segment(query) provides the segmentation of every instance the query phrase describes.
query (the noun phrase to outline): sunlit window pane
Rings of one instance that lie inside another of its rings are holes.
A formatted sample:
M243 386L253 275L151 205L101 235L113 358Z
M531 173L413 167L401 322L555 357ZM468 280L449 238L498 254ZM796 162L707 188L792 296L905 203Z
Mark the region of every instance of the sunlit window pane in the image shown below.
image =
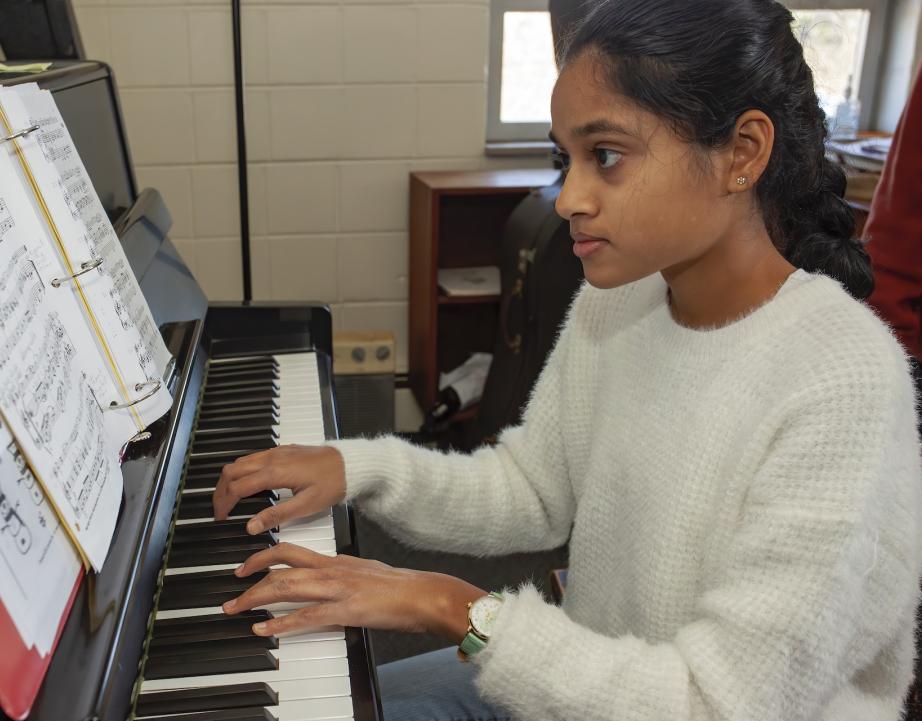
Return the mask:
M524 12L505 12L504 18L500 120L505 123L531 123L550 122L550 97L557 74L554 56L549 12L528 11Z
M870 13L866 10L795 10L795 31L804 47L806 59L814 74L815 85L821 104L826 112L834 115L836 106L844 100L850 76L852 80L852 97L857 98L867 36Z
M550 123L550 97L557 74L554 56L549 12L536 11L507 11L503 15L502 77L500 120L504 123ZM860 9L840 10L817 10L792 10L795 17L795 32L803 44L807 61L813 71L817 92L826 113L834 114L837 105L844 99L850 76L852 80L852 96L857 98L870 17L869 11Z

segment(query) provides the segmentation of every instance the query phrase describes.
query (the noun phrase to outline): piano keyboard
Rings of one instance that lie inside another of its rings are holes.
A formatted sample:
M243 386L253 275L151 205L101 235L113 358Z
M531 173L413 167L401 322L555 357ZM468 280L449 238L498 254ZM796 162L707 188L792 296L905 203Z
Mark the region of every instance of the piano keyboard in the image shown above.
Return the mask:
M281 637L263 638L251 634L252 623L289 612L298 604L279 604L229 617L222 612L221 605L254 583L263 573L238 580L232 571L254 552L283 541L333 556L336 550L331 510L287 524L278 530L250 537L244 524L253 515L291 493L285 490L265 492L240 502L226 521L215 523L210 499L222 467L240 456L286 443L319 444L325 441L317 361L313 352L281 355L214 359L210 360L180 506L138 702L136 719L148 721L313 721L354 718L346 646L343 629L331 627Z

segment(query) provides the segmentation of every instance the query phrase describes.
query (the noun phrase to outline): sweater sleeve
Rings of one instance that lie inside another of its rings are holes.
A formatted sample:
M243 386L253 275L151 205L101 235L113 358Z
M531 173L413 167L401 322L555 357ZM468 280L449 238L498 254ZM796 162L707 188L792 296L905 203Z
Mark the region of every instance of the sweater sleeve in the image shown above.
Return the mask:
M889 658L896 668L910 667L913 620L918 595L920 475L911 388L908 381L895 392L865 393L845 384L822 396L806 395L780 425L750 484L733 537L708 563L692 618L671 637L656 643L632 636L606 637L574 622L560 609L546 604L530 586L510 595L498 616L490 643L477 657L479 686L486 698L508 708L516 718L640 721L708 721L745 719L749 721L815 721L828 701L874 659ZM862 677L859 684L881 699L902 699L909 682ZM874 713L850 714L846 718L896 719L898 706Z
M389 531L408 544L427 549L485 555L556 548L569 537L575 506L560 429L561 389L568 337L573 333L568 320L536 384L520 426L504 430L496 446L481 448L472 454L446 453L422 448L393 437L338 441L330 443L344 455L348 499L355 499L364 513L385 524Z

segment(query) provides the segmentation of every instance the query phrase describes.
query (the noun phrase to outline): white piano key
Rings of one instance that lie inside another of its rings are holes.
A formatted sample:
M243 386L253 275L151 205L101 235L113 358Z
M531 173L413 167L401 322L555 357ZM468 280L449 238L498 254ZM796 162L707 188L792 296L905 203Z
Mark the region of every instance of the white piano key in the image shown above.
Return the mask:
M200 517L184 519L177 519L175 523L176 526L186 525L196 523L211 522L215 521L213 516L209 516L207 517ZM247 520L252 517L249 515L232 515L225 519L231 521L236 520Z
M317 640L311 643L290 643L281 645L276 649L269 650L280 662L280 668L292 662L310 660L342 658L346 657L346 646L344 640Z
M240 564L219 564L217 565L210 565L167 568L165 572L165 576L181 575L189 573L195 573L208 571L227 570L233 570Z
M141 687L141 693L179 689L208 687L259 682L267 682L279 691L275 684L284 681L296 681L304 685L299 689L286 689L284 700L311 698L344 693L342 683L331 682L310 684L309 680L333 677L344 677L348 680L348 660L344 657L285 662L284 666L276 670L155 679L144 680ZM279 700L283 700L281 692Z
M350 698L347 705L344 697L334 697L334 698L298 700L283 702L278 705L266 709L279 721L324 721L336 719L353 719L353 712Z

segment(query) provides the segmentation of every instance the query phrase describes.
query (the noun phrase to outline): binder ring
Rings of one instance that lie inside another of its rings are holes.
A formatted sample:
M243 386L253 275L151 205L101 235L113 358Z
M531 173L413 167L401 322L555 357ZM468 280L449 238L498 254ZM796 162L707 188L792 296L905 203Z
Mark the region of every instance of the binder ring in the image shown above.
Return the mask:
M129 408L146 400L154 395L160 388L162 384L162 380L150 380L140 383L134 384L135 391L139 392L148 386L152 386L150 390L145 393L141 396L129 402L119 404L114 401L104 410L119 410Z
M76 278L97 268L103 263L104 259L102 258L97 258L93 260L84 262L80 266L81 270L74 274L63 278L56 278L51 281L51 285L56 288L60 287L64 283L69 282Z
M0 143L4 143L12 141L21 137L25 137L31 133L40 129L40 125L33 125L33 126L23 129L8 136L0 139Z

